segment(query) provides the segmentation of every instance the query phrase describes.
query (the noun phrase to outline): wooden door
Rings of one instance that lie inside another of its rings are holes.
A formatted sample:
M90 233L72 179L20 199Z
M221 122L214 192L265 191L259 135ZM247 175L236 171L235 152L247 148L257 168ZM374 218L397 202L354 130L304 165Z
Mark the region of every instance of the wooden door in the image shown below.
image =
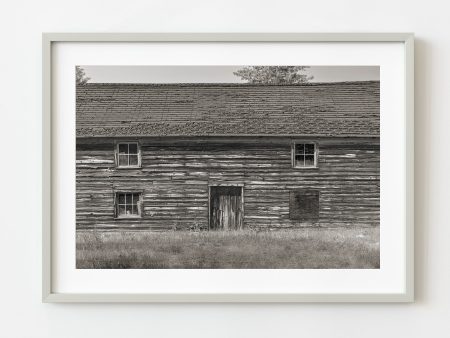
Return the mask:
M236 230L242 228L243 211L242 208L242 187L220 186L215 186L210 188L210 229L227 230Z

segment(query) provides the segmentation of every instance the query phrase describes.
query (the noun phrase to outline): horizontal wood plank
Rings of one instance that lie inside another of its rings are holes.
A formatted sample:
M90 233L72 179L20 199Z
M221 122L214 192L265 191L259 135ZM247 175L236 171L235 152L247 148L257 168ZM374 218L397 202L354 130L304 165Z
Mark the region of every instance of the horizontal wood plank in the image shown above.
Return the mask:
M208 227L208 189L210 185L229 184L244 185L244 227L257 228L291 228L307 226L346 226L350 225L373 226L379 224L380 190L380 161L379 138L358 138L338 139L322 138L318 140L318 168L310 169L291 168L291 138L245 139L206 139L202 140L180 139L169 140L146 138L140 140L142 155L142 168L132 169L115 169L114 139L87 139L77 140L76 165L76 220L78 229L187 229L191 227ZM320 189L319 209L319 220L311 224L289 219L289 192L293 189L311 189ZM142 219L114 219L114 190L143 190L143 206Z

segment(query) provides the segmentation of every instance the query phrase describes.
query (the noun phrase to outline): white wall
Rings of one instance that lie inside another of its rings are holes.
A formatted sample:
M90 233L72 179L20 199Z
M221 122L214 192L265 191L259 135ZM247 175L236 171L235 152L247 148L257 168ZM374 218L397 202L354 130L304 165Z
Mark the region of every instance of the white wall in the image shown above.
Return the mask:
M429 0L394 1L390 0L366 1L357 0L271 1L246 1L241 0L213 1L124 1L120 0L35 1L23 0L2 3L0 17L1 65L0 100L1 204L0 261L2 265L0 283L1 337L184 337L283 337L287 336L320 337L444 337L450 330L450 207L449 171L450 167L450 37L449 5L445 1ZM392 32L413 31L416 35L416 304L357 304L221 305L149 305L41 304L41 199L41 32L115 32L131 32Z

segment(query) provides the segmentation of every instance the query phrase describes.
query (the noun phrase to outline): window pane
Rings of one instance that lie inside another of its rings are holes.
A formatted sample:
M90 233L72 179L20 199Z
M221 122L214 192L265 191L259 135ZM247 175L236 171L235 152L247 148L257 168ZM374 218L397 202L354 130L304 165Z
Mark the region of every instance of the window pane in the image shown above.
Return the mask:
M118 203L121 204L125 204L125 195L123 194L118 194Z
M138 164L138 156L136 155L130 155L129 158L129 165L132 166L137 166Z
M315 146L314 144L305 144L305 153L308 154L314 154Z
M128 166L128 155L120 155L119 153L119 166Z
M296 155L295 158L295 165L300 167L304 166L304 155Z
M136 204L133 204L132 209L132 214L137 215L138 215L138 208Z
M119 205L118 214L119 215L125 215L125 205Z
M296 154L303 154L304 152L304 144L296 144Z
M132 194L126 194L126 204L130 204L131 206L132 202Z
M119 154L127 154L128 152L128 144L119 144Z
M132 213L132 205L126 205L126 215L131 215Z
M314 164L314 155L305 155L305 166L314 166L315 162Z
M129 144L129 153L132 154L137 154L138 152L137 148L137 144Z

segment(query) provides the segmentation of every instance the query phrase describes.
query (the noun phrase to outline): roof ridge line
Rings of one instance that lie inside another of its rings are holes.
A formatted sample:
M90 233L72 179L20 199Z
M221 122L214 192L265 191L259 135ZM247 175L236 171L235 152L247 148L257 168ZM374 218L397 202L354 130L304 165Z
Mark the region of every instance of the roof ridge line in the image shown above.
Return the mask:
M378 80L370 80L366 81L350 81L328 82L313 82L298 84L272 84L238 83L209 83L205 82L193 83L141 83L112 82L110 83L100 82L94 82L83 84L77 85L77 87L90 86L142 86L155 87L162 86L160 87L169 86L203 86L207 87L211 86L226 87L289 87L316 86L329 86L333 85L354 84L366 84L371 83L375 84L381 82Z

